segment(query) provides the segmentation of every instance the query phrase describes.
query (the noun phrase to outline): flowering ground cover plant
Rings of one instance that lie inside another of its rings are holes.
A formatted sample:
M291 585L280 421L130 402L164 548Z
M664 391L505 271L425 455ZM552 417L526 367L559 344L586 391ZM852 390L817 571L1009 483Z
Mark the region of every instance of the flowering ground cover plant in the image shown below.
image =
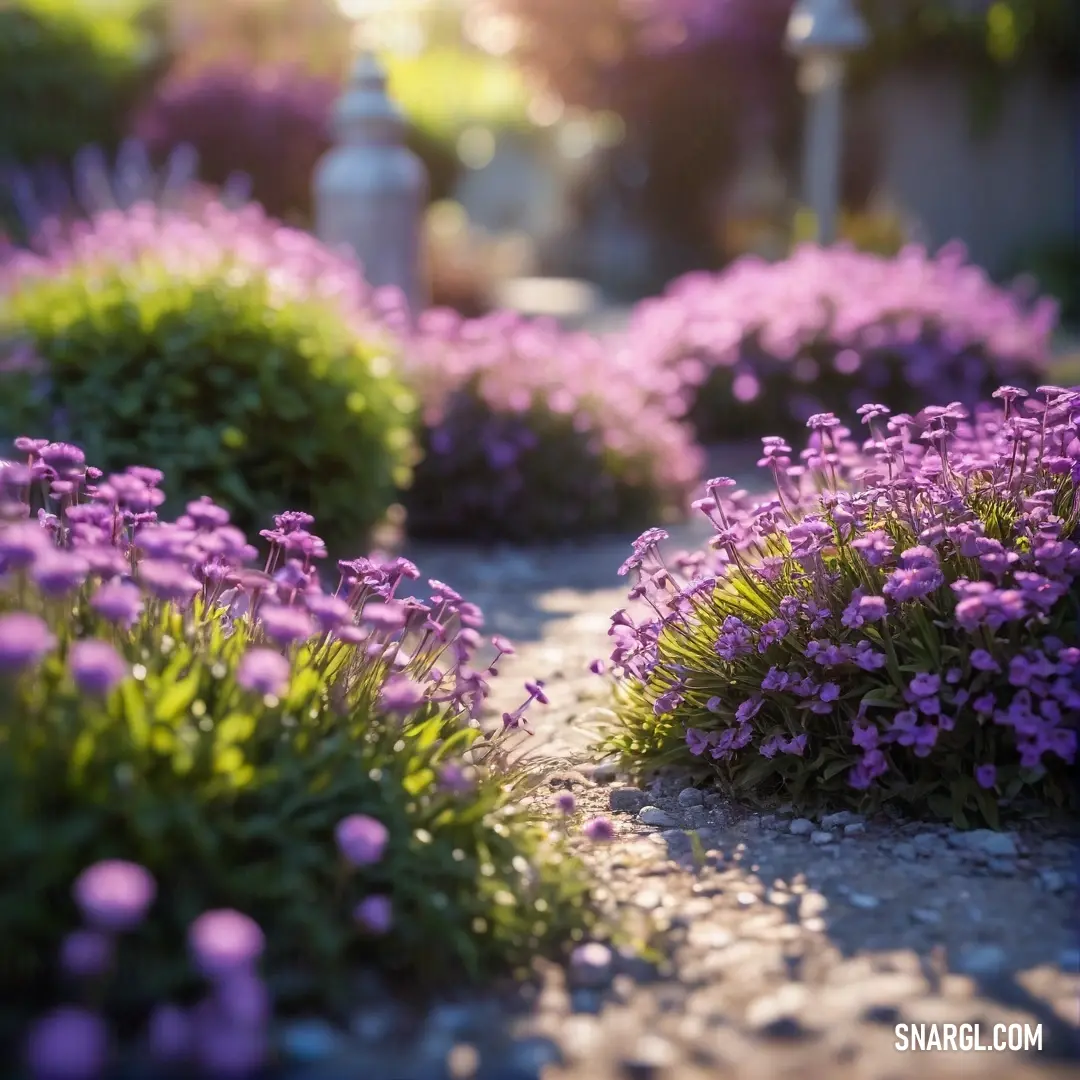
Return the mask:
M508 311L469 321L445 309L426 312L404 350L410 380L422 400L424 455L405 499L412 535L490 539L531 540L559 538L646 521L675 510L700 474L701 456L687 429L671 418L672 402L645 384L652 373L629 364L621 366L602 343L589 335L563 333L553 322L528 320Z
M514 801L512 777L498 769L501 740L482 735L475 722L495 668L480 662L482 613L441 582L431 581L428 600L397 598L403 582L419 573L406 559L360 558L338 562L336 587L319 582L327 551L304 512L282 512L262 535L270 555L254 569L255 550L221 507L202 497L173 521L158 521L163 474L144 466L105 476L74 446L21 438L17 461L0 468L0 818L0 931L6 954L0 973L0 1037L7 1048L35 1013L26 1049L34 1077L98 1076L114 1045L180 1068L179 1074L244 1072L272 1056L270 1009L346 1009L357 968L367 965L419 981L459 979L519 963L590 922L580 870ZM525 704L503 722L512 729L544 691L530 683ZM511 646L495 638L496 662Z
M643 362L670 372L685 394L686 407L703 440L793 432L812 415L830 409L849 422L857 406L869 399L885 400L902 409L918 410L931 393L939 400L959 400L970 408L1004 381L1032 388L1048 365L1050 340L1056 321L1056 303L995 286L981 269L967 263L963 247L954 243L931 257L924 249L909 246L894 258L837 247L801 246L786 260L772 265L756 257L745 257L720 274L694 273L676 281L662 297L646 301L637 308L624 345Z
M809 804L847 801L869 806L892 799L963 824L980 819L996 825L999 804L1030 792L1059 803L1069 795L1064 769L1074 761L1080 720L1080 434L1080 391L1044 385L1035 396L1005 385L994 394L1001 408L928 407L915 418L872 404L858 410L869 437L862 447L832 413L811 417L809 445L795 464L782 438L766 437L761 465L776 478L776 496L756 505L727 478L712 479L697 506L717 528L708 552L680 557L672 570L661 559L662 530L645 532L621 570L637 578L630 597L647 605L642 619L619 610L611 621L622 724L607 746L640 766L681 761L717 775L734 790Z
M0 343L14 343L15 354L7 356L0 431L36 430L79 442L103 468L114 470L133 460L154 460L169 473L178 505L205 492L229 507L238 526L253 532L284 501L322 516L332 530L325 536L332 549L350 549L382 516L411 464L412 399L395 376L376 322L368 317L369 293L355 265L308 236L268 220L254 204L235 211L211 202L192 214L140 204L125 212L101 213L57 236L42 238L43 250L0 253Z

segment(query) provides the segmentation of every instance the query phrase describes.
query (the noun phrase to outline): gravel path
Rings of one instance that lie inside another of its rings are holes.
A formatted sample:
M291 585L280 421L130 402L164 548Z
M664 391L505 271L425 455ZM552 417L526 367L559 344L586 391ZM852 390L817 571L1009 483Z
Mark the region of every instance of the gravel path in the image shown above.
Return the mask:
M591 659L608 654L608 615L625 600L617 570L631 537L618 537L585 546L524 552L419 546L410 551L426 575L447 581L485 609L489 631L513 637L520 651L503 662L491 703L493 716L520 703L525 678L544 678L552 705L531 713L536 732L525 749L538 779L531 798L550 808L555 790L570 787L579 803L570 833L591 813L610 814L617 836L608 846L572 841L597 871L603 905L656 951L647 963L640 947L613 949L593 943L578 951L568 973L552 968L526 993L448 1001L417 1013L391 1001L376 984L349 1037L312 1025L290 1029L294 1058L310 1060L317 1076L379 1080L676 1080L711 1078L878 1080L971 1076L1022 1078L1080 1076L1080 949L1075 927L1077 852L1070 822L1043 819L999 834L842 813L811 821L781 812L762 817L722 795L666 781L640 791L589 760L588 747L604 714L606 683L587 671ZM991 1044L996 1024L1041 1024L1042 1050L1030 1052L897 1051L896 1024L979 1024L981 1043ZM672 546L696 547L706 534L690 525L674 534ZM724 460L730 474L747 477L745 454Z

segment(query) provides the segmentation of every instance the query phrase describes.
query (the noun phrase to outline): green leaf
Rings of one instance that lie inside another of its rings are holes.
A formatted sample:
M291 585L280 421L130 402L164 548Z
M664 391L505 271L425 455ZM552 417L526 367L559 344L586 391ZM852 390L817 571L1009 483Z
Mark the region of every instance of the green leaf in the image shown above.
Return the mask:
M198 693L202 677L202 669L197 667L184 677L166 688L154 704L153 717L156 722L171 723L190 708Z

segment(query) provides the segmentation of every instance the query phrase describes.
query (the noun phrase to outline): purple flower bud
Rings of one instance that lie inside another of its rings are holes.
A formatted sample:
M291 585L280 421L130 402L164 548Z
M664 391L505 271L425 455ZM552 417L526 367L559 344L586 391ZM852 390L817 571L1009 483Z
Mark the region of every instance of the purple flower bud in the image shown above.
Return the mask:
M355 814L341 820L335 828L335 838L339 849L345 860L355 867L363 867L376 864L382 859L389 840L389 831L383 823L367 815Z
M611 821L607 817L597 816L586 821L583 827L583 833L590 841L601 843L609 842L614 839L615 831Z
M60 966L65 973L76 979L94 978L104 974L112 965L114 953L113 939L109 936L95 930L77 930L67 935L62 944L60 952Z
M576 807L576 801L574 795L568 791L563 791L556 794L554 798L554 803L556 808L561 814L568 815L572 814Z
M288 660L279 653L267 648L253 648L245 652L237 667L237 683L245 689L257 694L280 696L288 686L291 673L291 666Z
M171 1064L180 1062L187 1058L192 1048L192 1040L191 1021L184 1010L174 1005L165 1004L156 1007L151 1014L148 1026L147 1039L150 1055L155 1061L165 1064Z
M56 639L42 619L35 615L21 612L0 615L0 673L16 673L35 663L56 646Z
M137 864L121 860L104 860L91 865L80 874L74 883L73 897L88 925L103 931L121 932L133 929L143 921L156 896L157 888L154 878L145 868Z
M82 1008L64 1005L35 1023L28 1037L26 1048L26 1061L33 1080L96 1080L104 1073L110 1054L110 1039L108 1030L101 1016Z
M265 943L263 932L253 919L235 910L223 909L205 912L192 923L188 931L188 944L196 967L204 977L216 981L239 971L250 969L262 954Z
M69 669L78 688L86 694L100 696L106 695L121 682L128 673L128 664L107 641L77 641L71 647L68 657Z
M135 622L142 610L143 604L142 596L137 586L131 583L113 581L100 584L91 601L91 607L109 621L126 628Z
M996 785L997 772L996 767L992 764L985 764L978 766L975 770L975 778L980 787L984 789L991 789Z
M353 913L356 921L368 932L377 935L383 935L389 931L393 923L393 908L389 898L381 895L373 895L367 897L356 906Z

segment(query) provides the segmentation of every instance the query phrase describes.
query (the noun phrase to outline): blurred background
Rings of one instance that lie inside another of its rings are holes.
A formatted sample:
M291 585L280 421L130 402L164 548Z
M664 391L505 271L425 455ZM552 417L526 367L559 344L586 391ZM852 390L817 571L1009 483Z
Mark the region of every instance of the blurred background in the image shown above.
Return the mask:
M330 144L329 119L353 55L362 44L376 50L388 69L391 95L408 117L410 144L428 167L431 195L424 229L426 270L431 298L471 315L502 305L598 326L686 270L721 267L746 251L781 258L807 231L800 200L800 150L805 109L794 61L783 46L791 0L10 0L0 10L0 165L8 179L3 217L10 234L25 230L35 204L56 208L70 161L89 142L113 154L126 137L137 136L157 169L178 143L196 148L200 183L233 186L290 224L311 224L311 171ZM1078 11L1076 0L859 0L872 37L849 61L841 171L840 237L859 247L889 254L911 239L935 247L955 238L998 280L1029 272L1063 304L1066 325L1077 323L1080 274L1080 101Z

